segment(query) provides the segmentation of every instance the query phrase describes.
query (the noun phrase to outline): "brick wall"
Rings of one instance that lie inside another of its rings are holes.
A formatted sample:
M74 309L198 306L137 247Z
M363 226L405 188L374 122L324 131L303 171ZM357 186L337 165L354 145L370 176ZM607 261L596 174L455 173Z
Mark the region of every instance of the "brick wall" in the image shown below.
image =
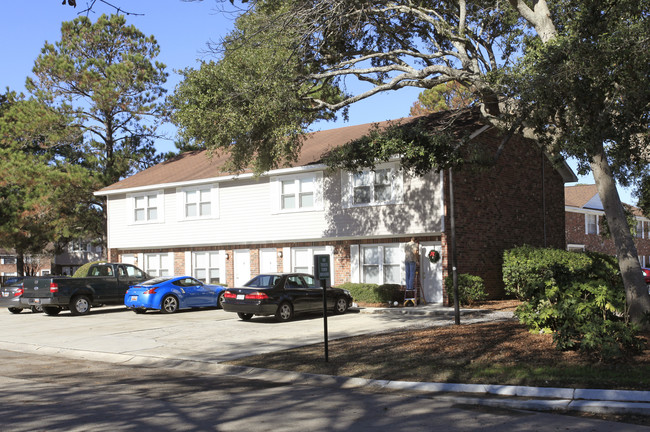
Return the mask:
M458 272L482 276L491 299L504 296L502 276L503 251L523 244L565 248L564 213L564 186L562 178L535 143L514 137L507 143L495 165L479 170L466 167L454 172L455 216ZM501 141L494 131L480 135L481 148L488 156L493 156ZM445 203L449 204L448 172L445 176ZM448 216L445 220L447 236L450 231Z
M183 252L174 252L174 274L177 275L182 275L186 274L185 265L185 253Z
M350 243L340 242L335 245L334 252L333 263L335 271L335 280L331 283L335 286L351 281L351 266Z
M586 234L585 217L585 213L571 212L565 212L566 240L567 244L585 245L585 250L597 252L612 255L616 255L616 249L613 240L605 237L600 234ZM650 267L650 227L648 223L644 221L644 231L641 238L636 237L635 242L640 260L641 264ZM599 215L599 224L601 219L605 215Z

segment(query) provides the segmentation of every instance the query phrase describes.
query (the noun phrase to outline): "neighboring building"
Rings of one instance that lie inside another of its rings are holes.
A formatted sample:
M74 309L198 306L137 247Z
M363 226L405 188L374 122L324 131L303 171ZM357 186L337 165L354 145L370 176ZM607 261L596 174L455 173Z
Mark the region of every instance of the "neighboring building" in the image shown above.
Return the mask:
M616 256L614 241L601 235L603 218L605 217L604 209L598 193L596 185L577 185L565 187L565 207L566 217L565 221L567 245L567 250L583 251L588 250ZM641 267L650 267L650 220L642 214L641 210L627 204L628 208L636 218L635 242Z
M277 169L258 177L250 173L234 175L219 171L224 159L216 153L210 160L206 152L185 153L96 192L107 199L109 260L134 263L152 275L190 274L202 280L234 286L242 284L255 274L272 271L312 271L314 254L329 254L332 266L331 284L337 285L347 282L392 283L405 284L403 245L415 236L421 246L419 279L426 302L446 302L442 281L449 271L448 243L450 230L448 172L436 173L415 177L401 171L397 160L379 165L375 171L351 172L331 172L319 161L326 151L367 134L373 125L367 124L311 133L303 146L299 159L292 167ZM503 250L524 244L564 248L565 242L563 198L564 183L578 180L566 164L554 165L534 142L515 137L504 146L495 166L481 171L465 168L453 174L458 272L483 276L489 293L496 298L504 293L501 271ZM458 134L472 134L478 147L490 150L494 154L503 141L495 130L485 127L475 115L466 114L455 119L454 126ZM430 115L427 120L432 127L449 121L449 113ZM443 259L435 265L425 257L431 249L440 251Z
M0 283L2 283L6 278L18 275L17 268L18 257L14 250L0 249ZM28 255L24 257L26 266L36 275L46 275L51 273L50 267L50 261L49 257L43 256L34 256Z
M94 245L90 242L86 241L72 241L66 246L59 253L55 255L52 265L52 273L59 275L66 275L70 276L74 274L78 268L87 263L99 260L101 259L103 250L101 245Z
M50 251L37 256L25 255L26 270L40 276L51 274L58 275L73 275L76 270L84 264L101 259L103 250L101 246L95 246L87 242L73 241L66 246L60 253L54 254ZM11 250L0 249L0 277L3 280L11 276L17 276L17 256L15 252Z

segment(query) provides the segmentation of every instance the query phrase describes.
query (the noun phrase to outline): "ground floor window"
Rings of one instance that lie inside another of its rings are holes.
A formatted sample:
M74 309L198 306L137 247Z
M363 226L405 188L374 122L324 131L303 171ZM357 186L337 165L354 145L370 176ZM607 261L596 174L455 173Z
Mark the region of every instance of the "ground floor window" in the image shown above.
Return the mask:
M386 284L388 283L395 284L399 284L401 280L400 270L401 268L401 257L399 245L380 245L362 246L361 251L361 265L362 269L361 273L362 283Z
M159 254L145 254L145 271L149 276L154 277L169 276L170 274L169 267L170 269L170 261L169 254L165 253Z
M193 252L192 261L193 265L192 272L193 277L205 283L216 284L225 283L225 272L222 271L220 263L221 259L220 258L221 256L219 252Z

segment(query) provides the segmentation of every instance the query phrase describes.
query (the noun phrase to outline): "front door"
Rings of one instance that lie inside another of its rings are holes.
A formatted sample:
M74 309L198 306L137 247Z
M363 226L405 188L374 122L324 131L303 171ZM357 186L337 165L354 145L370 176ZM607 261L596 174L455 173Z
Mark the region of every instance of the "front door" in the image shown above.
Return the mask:
M233 260L234 258L234 281L235 287L241 287L247 282L251 279L250 264L250 249L243 249L241 250L235 250Z
M260 273L274 273L278 271L277 266L277 250L273 248L274 249L260 249Z
M441 253L441 243L423 243L420 247L420 255L421 259L420 268L420 279L424 298L427 303L443 303L442 266L442 259L435 263L430 262L428 255L429 251L433 249Z

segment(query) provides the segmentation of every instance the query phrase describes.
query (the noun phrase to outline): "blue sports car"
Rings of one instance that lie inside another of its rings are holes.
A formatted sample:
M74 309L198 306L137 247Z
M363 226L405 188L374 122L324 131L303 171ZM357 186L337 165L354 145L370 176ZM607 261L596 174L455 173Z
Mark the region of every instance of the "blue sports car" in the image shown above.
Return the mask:
M205 284L189 276L182 276L178 277L161 277L148 280L138 285L131 286L126 292L124 302L127 308L132 310L136 313L145 313L147 309L159 310L163 313L174 313L180 309L204 307L221 307L225 290L224 286Z

